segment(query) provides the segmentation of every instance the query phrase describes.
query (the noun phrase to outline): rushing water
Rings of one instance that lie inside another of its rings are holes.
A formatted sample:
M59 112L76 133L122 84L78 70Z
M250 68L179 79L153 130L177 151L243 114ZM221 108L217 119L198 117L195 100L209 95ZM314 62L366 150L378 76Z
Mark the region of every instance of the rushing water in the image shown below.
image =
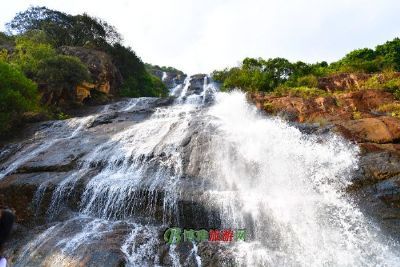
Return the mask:
M149 98L134 99L106 106L95 115L58 122L38 133L34 141L13 157L13 163L0 174L1 179L47 150L55 149L63 142L73 142L78 138L88 151L79 161L77 169L67 174L53 189L50 205L47 209L48 229L41 230L20 249L15 260L16 266L77 266L99 250L99 267L111 262L103 254L122 255L129 266L175 265L201 265L211 261L201 249L203 244L192 244L183 259L178 245L166 246L161 233L170 226L217 227L224 229L247 229L248 240L223 247L229 256L231 264L241 266L397 266L400 261L397 244L382 235L379 229L366 218L345 194L344 190L351 180L352 171L356 168L358 148L331 134L322 136L307 135L277 118L261 115L247 102L244 94L239 92L219 93L208 77L204 77L202 92L194 94L190 92L190 79L171 91L177 98L172 105L154 108L150 116L124 127L117 128L118 121L112 121L115 127L95 138L96 133L87 126L100 116L114 112L124 115L145 109L156 100ZM69 198L78 192L79 205L67 218L59 219ZM200 216L211 215L202 221L182 211L182 203L195 203ZM47 180L39 186L35 196L36 209L40 204L49 183ZM212 254L222 247L215 247L209 250ZM160 252L161 247L166 249L166 253Z

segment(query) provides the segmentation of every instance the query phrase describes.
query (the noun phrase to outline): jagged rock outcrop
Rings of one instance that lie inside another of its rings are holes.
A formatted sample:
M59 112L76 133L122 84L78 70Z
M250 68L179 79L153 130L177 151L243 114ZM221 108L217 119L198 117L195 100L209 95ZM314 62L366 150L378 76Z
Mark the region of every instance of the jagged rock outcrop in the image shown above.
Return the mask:
M351 89L358 89L360 88L362 83L369 79L369 78L373 75L360 73L361 74L351 73L339 73L341 74L331 75L333 76L322 77L318 79L318 88L328 91L332 92L335 91L341 91Z
M303 122L312 122L319 119L323 119L327 121L349 120L353 118L355 112L360 112L361 117L375 117L383 114L375 113L379 106L389 103L396 103L392 94L381 90L374 90L362 90L328 96L319 96L307 98L296 96L292 96L286 95L282 96L278 96L260 93L249 94L249 99L254 102L257 107L271 113L290 113L294 116L290 117L292 121Z
M188 95L195 94L199 95L200 94L203 92L205 82L207 84L209 80L209 78L207 75L203 74L195 74L197 75L192 75L190 78L190 84L188 88L187 93Z
M332 92L337 91L342 91L349 90L360 89L366 81L376 74L354 73L340 73L338 74L332 75L325 77L318 78L318 85L317 87L326 91ZM375 75L380 82L385 80L384 74ZM393 77L399 77L400 73L395 73Z
M91 95L90 91L95 90L107 94L115 94L122 83L122 76L112 61L112 58L104 52L96 50L80 47L63 46L59 48L59 52L63 54L77 57L87 66L90 73L92 81L90 82L85 82L75 88L75 96L77 101L80 102Z
M159 78L166 85L168 89L171 89L179 85L183 84L187 76L187 75L182 72L177 70L175 71L171 69L166 71L161 69L162 68L157 68L157 66L150 66L152 67L148 67L148 71L153 75Z

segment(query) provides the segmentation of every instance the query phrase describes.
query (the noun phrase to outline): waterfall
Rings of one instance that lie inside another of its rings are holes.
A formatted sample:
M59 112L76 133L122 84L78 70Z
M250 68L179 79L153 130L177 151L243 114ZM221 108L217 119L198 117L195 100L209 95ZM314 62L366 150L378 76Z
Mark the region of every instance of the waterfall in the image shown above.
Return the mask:
M215 253L214 264L223 265L224 259L236 266L394 266L400 262L399 245L388 238L361 212L345 192L358 162L358 147L333 134L307 135L277 117L266 117L247 102L244 94L238 91L220 93L210 78L204 75L198 82L201 89L195 89L195 78L187 78L184 85L179 85L170 92L176 98L173 104L159 106L156 98L142 98L126 100L103 107L95 115L58 122L42 132L19 153L10 159L11 165L2 172L0 177L6 177L40 153L57 149L58 143L67 142L70 147L79 146L84 150L75 170L67 172L61 182L55 183L47 213L47 230L41 227L36 228L34 238L30 238L23 247L18 248L14 262L15 266L73 266L91 259L98 261L98 266L109 265L112 258L122 257L128 266L200 266L210 263L209 254ZM238 241L226 246L204 242L187 244L186 254L180 245L167 245L161 236L168 227L200 229L246 229L247 241ZM101 126L101 131L87 125L111 113L119 118ZM37 188L36 200L40 206L43 192L48 192L49 181ZM76 206L71 208L71 198Z
M164 71L162 74L162 79L161 79L163 82L166 81L167 77L168 79L168 74Z

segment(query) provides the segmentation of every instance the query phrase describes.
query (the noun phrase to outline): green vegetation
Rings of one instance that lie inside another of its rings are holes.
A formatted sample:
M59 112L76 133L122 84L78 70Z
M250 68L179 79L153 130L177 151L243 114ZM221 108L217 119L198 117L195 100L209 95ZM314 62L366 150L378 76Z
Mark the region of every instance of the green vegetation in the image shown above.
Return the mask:
M167 66L163 66L153 65L146 63L145 62L145 66L148 72L153 73L157 71L169 72L178 74L183 75L185 74L181 71L173 67Z
M130 47L126 47L121 44L122 38L115 28L104 21L85 14L73 16L65 13L43 7L33 7L25 11L18 13L11 22L7 24L9 31L18 35L40 31L45 37L41 38L40 41L46 40L47 44L55 48L62 46L79 46L103 51L109 54L112 58L114 63L120 72L123 78L122 93L125 96L139 97L140 96L166 96L168 92L165 86L161 83L147 71L144 64L138 56L134 53ZM44 49L49 47L38 47Z
M268 102L264 102L263 106L264 110L268 112L269 113L274 113L275 109L274 105L272 104L274 103Z
M77 58L75 57L63 55L56 55L56 56L44 59L39 62L38 67L35 78L42 83L46 84L47 87L57 91L67 90L75 87L84 81L89 81L90 79L89 73L86 66Z
M107 51L112 57L124 80L122 87L120 92L122 96L135 97L147 96L148 97L164 97L168 95L168 91L165 85L156 77L147 71L144 64L129 47L125 47L118 43L117 43L112 46L110 46Z
M18 69L3 61L0 61L0 129L0 134L8 131L19 121L22 114L24 112L30 111L38 109L38 100L37 87L35 83L24 76Z
M28 78L34 79L37 73L39 66L41 60L45 60L50 58L56 56L56 52L54 48L48 43L46 35L40 31L32 31L22 35L17 36L15 39L15 50L13 54L9 56L9 61L20 68L25 74Z
M44 32L54 47L57 47L65 45L70 46L90 46L101 47L116 43L121 42L122 38L115 28L106 22L96 18L93 18L85 14L73 16L59 11L49 9L45 7L32 7L27 10L16 14L12 21L7 24L8 29L14 34L22 34L34 30L39 30Z
M358 120L362 118L362 113L358 111L353 111L352 115L352 119L354 120Z
M392 116L395 117L400 118L400 103L389 103L391 104L387 104L381 105L378 109L378 111L386 113L388 113Z
M380 89L385 90L392 93L396 99L400 100L400 76L398 73L391 71L384 71L384 72L376 74L374 74L366 81L362 84L361 83L361 88L366 89Z
M12 21L6 24L9 34L0 32L0 60L1 64L0 91L0 100L1 104L0 115L0 135L9 131L23 112L36 111L40 101L42 109L53 114L55 118L64 119L68 117L65 108L74 106L75 96L75 87L83 82L90 82L91 77L87 66L77 57L60 54L60 47L65 46L83 47L102 51L108 54L122 77L122 85L119 91L120 96L140 97L145 96L166 96L168 91L160 79L150 74L142 61L130 47L126 47L121 44L122 38L115 28L104 21L85 14L75 16L43 7L32 7L27 10L17 14ZM99 98L105 98L102 94Z
M261 58L256 59L252 58L245 58L242 62L240 66L213 72L213 79L221 84L223 90L230 90L234 88L238 88L244 91L253 92L260 91L264 92L279 91L283 85L286 91L290 88L299 94L299 88L306 87L311 89L318 87L318 78L341 73L386 73L400 71L400 39L396 38L378 46L374 49L365 48L352 51L344 57L336 62L329 64L325 62L310 64L299 61L293 63L283 58L274 58L266 60ZM382 79L378 80L378 76L366 82L364 86L367 87L377 89L381 88L387 90L400 97L400 91L399 89L400 81L398 77L394 77L390 78L386 76Z
M284 96L286 95L294 97L300 97L306 99L313 97L320 96L327 96L330 94L329 93L323 90L316 88L311 88L303 86L304 87L292 87L280 86L272 93L277 96Z
M252 92L259 91L269 92L282 85L290 87L299 87L304 86L315 87L317 84L317 78L327 73L327 63L323 62L314 64L308 64L301 62L292 63L283 58L277 58L265 60L261 58L257 59L251 58L245 58L240 67L235 67L230 69L226 69L222 71L213 71L213 79L221 83L222 83L222 90L229 90L233 88L239 88L243 90Z

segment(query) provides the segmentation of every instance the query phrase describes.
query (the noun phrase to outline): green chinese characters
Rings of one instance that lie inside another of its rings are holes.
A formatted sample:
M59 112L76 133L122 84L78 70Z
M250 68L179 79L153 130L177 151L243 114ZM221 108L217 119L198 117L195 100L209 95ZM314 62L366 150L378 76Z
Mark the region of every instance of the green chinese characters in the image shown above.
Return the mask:
M182 228L173 227L175 228L170 228L165 231L164 236L164 240L169 244L177 244L181 242L192 242L215 241L223 241L228 242L233 241L246 241L246 230L242 229L236 230L233 236L233 231L228 229L221 231L222 235L220 240L219 234L220 230L214 230L211 232L218 232L218 238L212 238L207 230L202 229L198 230L189 229L184 229L182 233ZM227 235L229 232L229 236Z
M194 241L198 242L207 241L208 239L208 231L204 230L205 229L197 230L192 230L194 229L186 230L186 228L183 232L183 241L188 242L194 242ZM180 228L170 228L165 231L164 236L164 240L169 244L176 244L181 242L182 240L182 229Z

